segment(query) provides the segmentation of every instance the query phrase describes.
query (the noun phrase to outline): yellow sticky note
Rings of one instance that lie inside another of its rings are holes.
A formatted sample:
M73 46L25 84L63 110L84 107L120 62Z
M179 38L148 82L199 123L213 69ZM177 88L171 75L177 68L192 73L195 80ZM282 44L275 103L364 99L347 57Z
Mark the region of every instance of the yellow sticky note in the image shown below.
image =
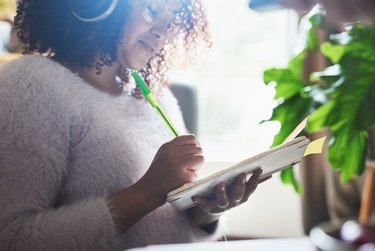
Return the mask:
M324 143L326 138L326 136L325 136L323 137L322 137L309 143L305 151L304 156L304 157L309 155L312 154L318 154L322 152Z

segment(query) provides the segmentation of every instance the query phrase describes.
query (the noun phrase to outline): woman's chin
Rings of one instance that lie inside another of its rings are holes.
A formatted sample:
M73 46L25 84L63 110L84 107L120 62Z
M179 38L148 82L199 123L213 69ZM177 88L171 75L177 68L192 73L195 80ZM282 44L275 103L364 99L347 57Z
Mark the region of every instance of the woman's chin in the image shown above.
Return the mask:
M134 58L124 57L120 58L120 59L118 62L122 67L134 70L140 70L146 67L151 57L148 55L142 55L141 53L137 53L138 57Z
M136 61L131 63L128 68L130 68L134 70L140 70L146 67L148 62L149 62L149 58L145 59L143 59L143 60L139 58L140 59Z

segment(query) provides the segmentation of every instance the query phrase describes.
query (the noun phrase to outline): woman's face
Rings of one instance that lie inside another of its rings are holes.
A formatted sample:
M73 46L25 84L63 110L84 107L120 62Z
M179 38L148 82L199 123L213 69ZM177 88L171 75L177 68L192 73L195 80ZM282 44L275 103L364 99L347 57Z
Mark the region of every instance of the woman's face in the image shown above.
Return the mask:
M122 42L119 46L118 51L118 62L124 67L136 70L144 68L151 57L152 57L162 49L168 36L168 27L174 16L181 6L183 0L129 0L129 2L132 7L125 30Z

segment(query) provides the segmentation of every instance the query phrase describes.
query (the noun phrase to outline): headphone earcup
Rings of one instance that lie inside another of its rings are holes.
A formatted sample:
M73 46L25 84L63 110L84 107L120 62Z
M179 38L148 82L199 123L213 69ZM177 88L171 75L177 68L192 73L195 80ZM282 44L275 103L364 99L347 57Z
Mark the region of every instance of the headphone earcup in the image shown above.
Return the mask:
M118 0L68 0L69 6L71 10L75 17L84 22L100 22L111 14L116 7Z

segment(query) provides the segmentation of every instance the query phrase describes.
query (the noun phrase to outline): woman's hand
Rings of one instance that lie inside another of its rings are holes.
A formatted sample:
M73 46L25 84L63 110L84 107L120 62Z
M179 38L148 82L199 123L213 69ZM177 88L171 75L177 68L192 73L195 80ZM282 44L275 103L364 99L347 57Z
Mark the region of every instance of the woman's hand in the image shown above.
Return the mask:
M137 182L136 186L143 190L149 197L154 199L159 206L166 201L167 193L185 184L193 181L197 178L196 169L203 164L204 158L202 154L202 150L195 136L193 135L184 135L176 138L160 147L150 167L144 176Z
M183 135L161 146L156 155L149 169L141 179L133 185L117 192L109 196L109 207L120 232L124 232L128 229L140 219L166 202L167 193L187 183L191 182L197 178L196 171L197 167L203 164L204 159L202 154L202 150L194 135Z
M216 195L214 199L208 199L201 197L197 196L193 196L192 199L197 205L197 206L189 210L188 214L193 221L199 226L204 226L218 219L221 214L226 211L241 204L246 202L250 196L255 190L258 184L272 177L273 176L268 176L261 179L262 169L256 170L248 181L246 181L246 174L244 173L238 176L232 185L225 185L225 183L219 183L216 187Z

